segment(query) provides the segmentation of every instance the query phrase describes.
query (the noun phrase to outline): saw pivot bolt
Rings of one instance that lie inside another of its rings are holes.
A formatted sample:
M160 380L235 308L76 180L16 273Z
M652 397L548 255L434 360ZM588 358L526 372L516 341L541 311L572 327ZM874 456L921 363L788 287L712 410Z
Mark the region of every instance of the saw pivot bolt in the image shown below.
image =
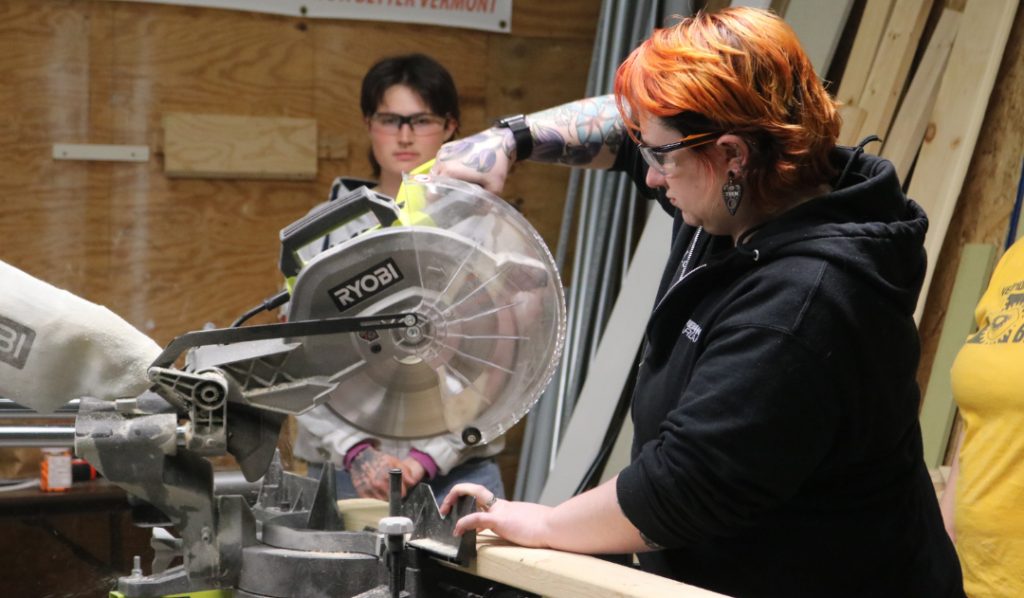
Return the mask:
M462 438L463 442L468 445L475 445L481 441L481 434L479 429L469 426L462 431Z
M211 381L199 384L196 388L193 395L199 407L208 410L217 408L221 405L226 395L224 388Z

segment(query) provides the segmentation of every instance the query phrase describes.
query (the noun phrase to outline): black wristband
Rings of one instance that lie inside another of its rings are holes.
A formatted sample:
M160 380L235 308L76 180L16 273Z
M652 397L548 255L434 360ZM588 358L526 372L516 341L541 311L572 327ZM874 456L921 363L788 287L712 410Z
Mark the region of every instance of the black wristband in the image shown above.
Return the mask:
M523 115L519 115L511 116L500 119L494 125L500 128L507 128L511 130L516 144L516 161L523 161L529 159L533 150L533 142L532 135Z

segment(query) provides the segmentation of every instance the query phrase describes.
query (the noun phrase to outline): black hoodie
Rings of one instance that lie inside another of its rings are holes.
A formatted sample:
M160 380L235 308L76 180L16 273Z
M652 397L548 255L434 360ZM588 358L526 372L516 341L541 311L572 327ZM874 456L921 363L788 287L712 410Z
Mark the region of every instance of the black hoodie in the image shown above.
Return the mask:
M665 549L639 556L642 569L735 597L964 597L956 552L944 530L934 490L924 463L918 412L920 394L915 380L920 347L913 314L925 271L924 238L928 221L920 207L905 197L890 162L839 147L831 157L838 170L852 166L833 192L795 207L770 221L740 246L687 225L660 192L657 198L676 219L671 253L650 321L632 408L635 431L632 462L617 478L617 495L624 514L648 538ZM625 143L616 168L629 172L644 194L655 195L643 182L647 170L634 144ZM685 275L679 281L680 265L692 247Z

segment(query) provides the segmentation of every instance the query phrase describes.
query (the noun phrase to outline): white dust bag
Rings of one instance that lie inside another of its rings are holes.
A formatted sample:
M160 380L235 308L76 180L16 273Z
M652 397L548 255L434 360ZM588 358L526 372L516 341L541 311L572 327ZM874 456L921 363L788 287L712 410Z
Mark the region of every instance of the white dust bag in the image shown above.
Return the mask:
M73 399L85 396L111 400L138 396L151 385L147 377L147 368L162 350L155 342L109 310L35 278L0 261L0 396L41 412L49 413Z

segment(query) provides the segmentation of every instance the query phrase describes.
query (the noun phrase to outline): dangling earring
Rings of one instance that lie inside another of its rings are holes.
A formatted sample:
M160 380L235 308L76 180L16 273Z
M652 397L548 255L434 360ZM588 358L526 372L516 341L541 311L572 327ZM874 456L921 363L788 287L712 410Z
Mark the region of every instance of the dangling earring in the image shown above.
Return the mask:
M735 174L730 170L728 174L729 180L722 186L722 195L726 206L731 216L735 216L742 198L743 186L738 181L734 180Z

